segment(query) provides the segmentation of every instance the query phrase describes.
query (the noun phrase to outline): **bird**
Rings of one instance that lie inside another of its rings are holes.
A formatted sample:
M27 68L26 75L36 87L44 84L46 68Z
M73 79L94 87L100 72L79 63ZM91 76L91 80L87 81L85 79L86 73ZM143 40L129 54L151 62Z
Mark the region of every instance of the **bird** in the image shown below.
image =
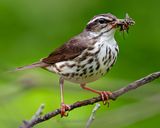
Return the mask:
M74 83L79 84L81 88L92 92L100 95L104 105L108 100L108 98L112 93L108 91L102 91L89 88L86 84L93 82L97 80L106 74L112 67L115 63L119 52L119 48L117 42L114 37L117 28L120 28L120 31L128 31L129 27L135 23L126 13L126 17L123 19L119 19L111 13L105 13L103 14L99 14L93 17L87 24L83 31L79 34L71 38L71 39L55 50L46 57L37 62L21 67L15 68L16 71L35 68L39 67L59 75L59 79L61 103L61 117L67 116L66 110L70 109L69 105L64 103L63 88L65 80Z

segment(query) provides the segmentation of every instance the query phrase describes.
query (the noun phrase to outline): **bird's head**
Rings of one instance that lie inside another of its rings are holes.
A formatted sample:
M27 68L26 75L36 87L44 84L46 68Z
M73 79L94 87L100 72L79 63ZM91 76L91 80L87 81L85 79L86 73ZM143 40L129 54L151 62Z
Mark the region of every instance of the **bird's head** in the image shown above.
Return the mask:
M85 30L90 32L94 34L95 35L100 35L105 33L106 34L114 35L116 28L119 28L120 26L120 31L123 31L128 30L130 25L134 25L135 22L128 16L128 14L125 15L127 16L123 19L119 19L115 16L109 13L105 14L102 14L94 16L88 23Z

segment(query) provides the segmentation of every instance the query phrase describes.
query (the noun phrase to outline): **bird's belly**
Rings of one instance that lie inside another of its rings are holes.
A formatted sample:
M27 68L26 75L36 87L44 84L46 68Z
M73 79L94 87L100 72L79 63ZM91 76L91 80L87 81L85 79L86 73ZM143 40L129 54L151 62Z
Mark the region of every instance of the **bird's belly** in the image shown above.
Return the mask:
M78 68L70 68L66 67L64 73L63 71L60 73L61 72L57 73L65 79L71 82L75 83L79 83L79 84L83 83L87 83L95 81L104 75L107 71L107 67L98 66L100 67L96 69L94 68L96 64L96 62L95 62L91 64L87 64L84 66L85 65L81 65L85 67L80 69Z
M56 63L56 64L49 67L47 69L58 74L64 78L65 79L74 83L79 83L79 84L83 83L87 83L95 81L101 77L107 72L109 71L109 70L115 62L116 58L115 53L113 56L112 49L109 49L106 53L106 49L105 48L103 49L101 48L97 54L92 55L85 57L83 55L79 57L80 58L70 61L65 61ZM83 56L83 59L82 57Z
M94 61L94 62L86 64L85 66L83 65L81 65L85 67L80 69L78 68L70 68L66 69L68 68L65 69L71 72L70 73L68 72L67 74L65 73L60 74L63 78L74 83L79 83L79 84L83 83L87 83L95 81L106 74L109 70L110 69L110 65L107 65L109 62L105 65L104 65L100 62Z

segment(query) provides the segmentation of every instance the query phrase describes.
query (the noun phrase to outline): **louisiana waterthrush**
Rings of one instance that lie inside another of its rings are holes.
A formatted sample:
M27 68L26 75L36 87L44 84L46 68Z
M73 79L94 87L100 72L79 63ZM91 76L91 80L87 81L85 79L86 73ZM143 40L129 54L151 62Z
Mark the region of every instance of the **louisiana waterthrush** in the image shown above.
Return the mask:
M60 76L61 103L61 116L65 116L66 115L65 111L66 109L70 109L68 105L64 104L63 94L63 90L64 80L66 80L70 81L74 83L78 83L84 89L91 91L100 95L102 99L104 104L105 104L108 97L111 93L106 91L99 91L86 87L87 83L95 81L101 77L106 73L108 72L115 62L118 54L119 50L117 43L115 40L114 35L117 28L120 28L120 31L128 31L129 27L129 26L134 24L134 22L128 15L123 19L119 19L115 16L109 13L105 14L102 14L94 16L88 23L83 31L78 35L70 39L70 40L54 51L47 57L40 60L40 61L27 66L17 68L16 70L21 70L33 68L38 67L40 67L57 74Z

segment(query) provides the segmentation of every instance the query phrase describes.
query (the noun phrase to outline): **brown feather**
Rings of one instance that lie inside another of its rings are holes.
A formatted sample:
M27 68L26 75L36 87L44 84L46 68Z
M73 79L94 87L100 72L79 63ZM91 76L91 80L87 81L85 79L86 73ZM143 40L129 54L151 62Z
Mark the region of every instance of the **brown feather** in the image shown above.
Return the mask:
M49 66L49 65L45 63L40 61L41 62L36 62L29 65L24 66L16 68L16 69L10 71L8 72L12 72L19 71L29 69L40 67L43 68Z
M90 43L92 41L85 37L83 33L83 36L81 33L80 35L73 38L59 48L57 49L53 52L47 57L42 59L42 62L49 64L53 64L59 62L69 60L71 60L75 58L81 54L87 47L88 49L88 46Z

